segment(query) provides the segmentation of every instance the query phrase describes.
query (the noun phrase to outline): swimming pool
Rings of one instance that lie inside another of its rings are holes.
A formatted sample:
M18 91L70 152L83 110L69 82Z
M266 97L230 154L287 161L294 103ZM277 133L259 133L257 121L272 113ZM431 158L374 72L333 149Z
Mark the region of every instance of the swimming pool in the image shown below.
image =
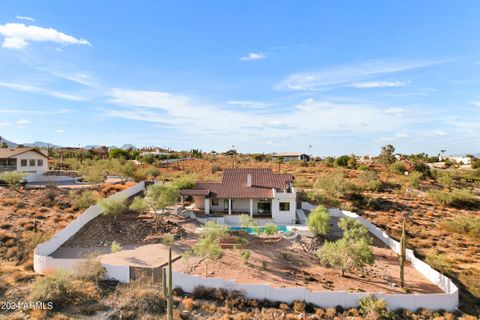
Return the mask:
M235 231L245 231L250 234L256 234L255 228L249 227L229 227L230 230ZM286 226L282 225L277 225L278 231L281 232L285 233L289 231L288 230ZM260 231L264 233L265 227L259 227Z

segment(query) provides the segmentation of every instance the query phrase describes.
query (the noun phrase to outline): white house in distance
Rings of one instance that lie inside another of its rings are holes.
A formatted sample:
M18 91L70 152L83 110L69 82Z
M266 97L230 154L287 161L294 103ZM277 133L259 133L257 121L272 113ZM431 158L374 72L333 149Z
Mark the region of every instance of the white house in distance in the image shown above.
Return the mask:
M12 171L16 171L35 174L42 174L48 171L48 160L47 151L42 149L28 148L0 148L0 172Z
M194 188L181 190L182 206L184 197L188 196L192 196L194 200L194 210L199 211L208 215L212 214L219 215L232 215L247 214L254 218L269 219L276 223L283 224L294 224L296 220L296 192L293 185L294 177L290 174L274 174L271 169L225 169L222 182L199 182Z
M306 154L302 153L292 152L285 152L283 153L275 153L271 154L272 159L276 160L277 159L282 158L284 162L299 161L308 161L310 160L310 156Z

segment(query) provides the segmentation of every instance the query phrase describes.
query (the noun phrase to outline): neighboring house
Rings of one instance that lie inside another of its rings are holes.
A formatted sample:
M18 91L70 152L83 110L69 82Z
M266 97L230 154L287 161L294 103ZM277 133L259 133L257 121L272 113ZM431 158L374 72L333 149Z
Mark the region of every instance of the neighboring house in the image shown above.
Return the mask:
M463 165L471 165L471 160L473 160L469 157L457 156L440 156L439 159L441 161L449 160L455 163Z
M158 149L157 149L153 151L145 151L140 153L140 157L141 156L151 155L160 157L163 156L169 156L170 154L171 153L161 151Z
M212 213L221 214L248 214L254 218L271 218L274 222L288 224L295 223L296 217L296 193L293 185L294 177L290 174L274 174L271 169L225 169L222 182L200 182L192 189L181 190L182 204L185 196L192 196L194 200L194 209L203 211L207 215Z
M32 148L0 148L0 172L11 171L16 171L29 173L42 174L48 171L48 157L46 151L36 149Z
M306 154L300 153L290 152L286 152L284 153L275 153L271 155L272 159L276 160L277 159L282 158L284 162L299 161L308 161L310 160L310 156Z

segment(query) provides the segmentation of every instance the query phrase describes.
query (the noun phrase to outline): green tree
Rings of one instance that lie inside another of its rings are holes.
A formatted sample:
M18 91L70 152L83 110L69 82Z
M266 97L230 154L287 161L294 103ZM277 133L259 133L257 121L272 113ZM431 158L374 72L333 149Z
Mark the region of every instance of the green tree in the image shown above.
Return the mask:
M347 169L350 158L348 155L344 155L337 157L335 160L335 165L339 167L343 167Z
M362 171L359 175L359 179L361 180L363 189L369 191L379 191L382 189L383 185L382 181L379 178L376 172L371 170L364 170L366 171Z
M350 241L345 237L334 242L326 241L322 248L317 251L317 255L321 263L335 268L339 270L342 277L344 276L345 272L349 272L355 267L362 267L366 264L373 264L374 260L374 256L371 250L369 243L364 239L357 241Z
M281 164L285 163L284 162L284 157L277 157L276 161L278 165L278 172L280 172L281 168Z
M369 234L368 228L360 222L349 217L339 219L338 225L343 231L343 238L347 239L348 241L355 242L362 240L364 240L368 243L371 243L371 238Z
M228 231L228 227L224 225L219 224L214 221L208 221L205 225L201 232L200 239L192 248L195 255L200 256L205 258L205 276L208 277L208 261L221 258L223 255L223 251L220 245L220 240L226 235Z
M115 221L117 217L127 211L126 198L124 197L112 197L104 199L99 203L99 204L102 210L102 215L107 215L105 216L112 215Z
M387 166L388 166L395 162L394 151L395 153L395 148L390 144L386 145L381 147L381 152L378 158L380 162Z
M330 217L327 210L323 205L319 205L308 215L307 220L307 225L310 231L317 236L324 236L329 232L329 227Z
M161 210L163 214L168 206L175 204L179 195L178 189L172 186L160 185L156 184L149 187L146 194L145 200L153 210L156 213L157 210Z

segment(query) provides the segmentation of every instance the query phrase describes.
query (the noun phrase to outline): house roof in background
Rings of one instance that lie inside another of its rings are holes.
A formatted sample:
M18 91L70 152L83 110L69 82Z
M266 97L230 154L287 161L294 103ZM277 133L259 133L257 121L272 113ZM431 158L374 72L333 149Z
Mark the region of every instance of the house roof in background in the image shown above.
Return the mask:
M303 155L307 155L305 153L295 152L284 152L282 153L275 153L270 156L275 157L295 157Z
M35 152L41 155L46 158L48 158L49 157L37 149L33 148L0 148L0 158L11 158L30 151Z

